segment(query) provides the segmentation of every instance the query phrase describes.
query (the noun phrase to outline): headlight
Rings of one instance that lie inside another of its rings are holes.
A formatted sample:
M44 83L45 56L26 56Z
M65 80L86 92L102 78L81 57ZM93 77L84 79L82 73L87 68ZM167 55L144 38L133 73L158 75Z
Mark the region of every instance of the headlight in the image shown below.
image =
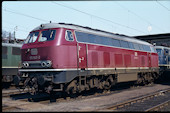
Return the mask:
M46 65L47 67L51 67L52 64L51 61L47 61Z
M41 62L41 66L44 67L51 67L52 63L52 62L48 60L49 61L45 61Z
M42 67L46 67L46 62L42 62L41 65Z
M23 67L27 67L25 68L29 67L29 63L25 62L23 62Z
M25 67L25 63L22 63L22 66Z

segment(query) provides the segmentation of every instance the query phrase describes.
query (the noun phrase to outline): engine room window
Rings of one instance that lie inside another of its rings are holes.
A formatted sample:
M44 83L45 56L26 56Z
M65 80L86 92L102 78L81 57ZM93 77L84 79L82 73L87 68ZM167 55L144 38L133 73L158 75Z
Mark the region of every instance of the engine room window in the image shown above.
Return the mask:
M39 37L38 41L41 42L54 40L55 36L56 30L44 30L46 31L42 31Z
M29 34L25 42L26 43L31 43L35 42L38 36L39 32L33 32Z
M129 48L128 42L122 40L120 41L121 47L125 48Z
M113 42L112 38L103 37L102 44L103 42L103 45L113 46Z
M139 45L136 43L134 43L134 47L136 50L140 50Z
M135 49L133 43L131 42L129 42L129 46L131 49Z
M151 51L150 47L147 45L143 45L144 50L147 51Z
M97 36L98 35L93 35L92 38L94 39L94 43L97 44L103 44L103 41L101 40L105 40L106 43L106 41L105 37ZM104 43L104 45L105 45L105 44Z
M144 50L143 45L139 44L139 48L140 50Z
M120 40L114 39L112 39L113 46L120 47Z
M73 36L72 31L68 31L67 29L66 33L66 37L64 38L68 41L74 41L74 40Z

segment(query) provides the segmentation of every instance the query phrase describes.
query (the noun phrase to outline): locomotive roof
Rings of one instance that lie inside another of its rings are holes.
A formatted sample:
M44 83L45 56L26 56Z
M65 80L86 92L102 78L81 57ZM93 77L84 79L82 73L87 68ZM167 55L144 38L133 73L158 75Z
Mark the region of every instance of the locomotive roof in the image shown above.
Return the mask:
M89 33L101 35L116 38L114 39L125 40L130 42L134 42L147 45L152 45L149 43L144 41L128 36L120 34L117 34L101 30L97 29L93 29L89 27L85 27L78 25L73 24L59 23L48 23L46 24L42 24L31 31L31 32L37 30L45 29L56 28L64 28L73 29L79 31L83 31Z
M14 44L8 43L2 43L2 46L14 47L18 47L21 48L23 44L19 44L15 43Z

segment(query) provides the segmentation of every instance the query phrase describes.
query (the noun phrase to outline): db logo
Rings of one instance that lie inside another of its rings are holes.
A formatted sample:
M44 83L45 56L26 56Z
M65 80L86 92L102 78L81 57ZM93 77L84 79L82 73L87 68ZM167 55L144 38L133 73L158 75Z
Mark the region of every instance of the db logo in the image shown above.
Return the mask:
M31 55L37 55L38 53L37 49L35 48L33 49L31 49Z

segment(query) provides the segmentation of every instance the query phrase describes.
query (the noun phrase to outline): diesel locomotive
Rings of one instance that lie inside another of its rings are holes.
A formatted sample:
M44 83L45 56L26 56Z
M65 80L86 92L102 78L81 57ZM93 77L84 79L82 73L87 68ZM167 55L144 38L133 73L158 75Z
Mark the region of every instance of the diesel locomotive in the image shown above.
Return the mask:
M15 76L14 81L17 87L19 83L23 83L23 85L19 87L23 89L29 87L31 93L44 92L64 91L70 94L92 89L92 88L103 89L108 89L117 83L133 81L140 84L148 83L153 81L159 77L158 55L154 47L150 43L127 36L113 33L101 30L95 29L90 28L72 24L60 23L48 23L46 24L42 24L31 31L21 49L21 53L22 67L19 71L18 76Z

